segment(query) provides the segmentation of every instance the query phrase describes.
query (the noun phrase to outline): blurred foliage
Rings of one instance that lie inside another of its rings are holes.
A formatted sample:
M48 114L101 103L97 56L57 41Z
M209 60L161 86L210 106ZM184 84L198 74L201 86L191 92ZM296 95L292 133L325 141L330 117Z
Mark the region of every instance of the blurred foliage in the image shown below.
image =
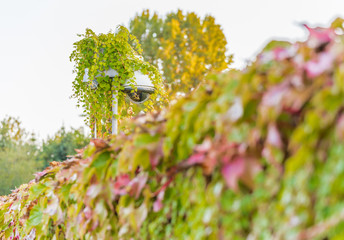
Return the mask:
M53 161L63 161L67 159L67 156L76 154L75 149L80 149L84 147L88 144L90 139L84 134L84 130L81 128L77 129L71 128L70 131L66 131L65 127L62 127L54 136L49 138L45 141L43 141L40 151L38 152L37 159L40 162L44 163L45 166L49 166L49 163Z
M85 136L82 129L72 129L67 132L63 126L53 137L49 138L41 144L37 141L33 133L29 133L23 128L19 119L11 117L5 117L0 123L0 195L9 194L11 190L34 178L34 173L45 168L50 162L66 160L68 155L72 155L76 154L75 148L76 150L82 148L89 143L89 138Z
M23 185L11 195L0 197L0 239L221 239L293 239L344 239L344 210L343 199L344 191L344 46L343 23L331 28L309 28L309 38L304 42L280 46L264 51L244 71L233 71L217 76L187 97L182 99L164 114L159 113L138 117L132 124L132 135L119 134L109 142L98 139L93 140L89 146L71 159L60 163L54 162L42 172L37 173L35 181Z
M35 160L37 153L36 141L34 136L25 131L20 122L17 118L7 117L0 122L0 195L9 194L11 189L14 189L24 183L27 182L33 178L33 174L39 170L42 166L39 162Z
M159 68L162 73L165 83L170 95L175 96L178 92L187 93L197 87L207 74L214 72L219 72L228 68L228 66L232 61L232 56L227 55L227 40L220 25L215 23L214 17L207 15L202 19L193 12L184 14L181 10L169 13L163 18L158 16L157 13L150 14L149 10L144 10L141 14L136 15L130 22L130 32L137 37L141 45L143 52L143 56L145 60Z
M37 152L36 146L25 143L25 144L16 146L11 148L6 148L0 151L0 195L10 194L10 190L14 189L22 184L31 180L35 177L33 174L42 168L42 164L34 159Z
M7 117L1 121L0 124L1 125L0 130L0 149L3 150L7 148L13 147L15 144L19 144L23 143L24 138L27 134L24 129L23 129L19 120L15 118L11 117Z

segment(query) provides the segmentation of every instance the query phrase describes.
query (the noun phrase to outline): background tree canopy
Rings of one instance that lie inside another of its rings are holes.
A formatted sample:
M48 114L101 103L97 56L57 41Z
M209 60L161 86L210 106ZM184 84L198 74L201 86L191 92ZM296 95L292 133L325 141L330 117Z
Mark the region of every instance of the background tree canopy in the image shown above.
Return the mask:
M34 136L25 131L21 125L21 122L17 118L7 117L0 122L0 195L9 194L11 189L17 187L33 178L33 174L42 168L42 164L36 160L38 150Z
M83 148L89 141L88 137L83 134L83 129L72 129L68 131L63 127L52 137L49 137L41 143L37 141L34 134L26 131L18 118L6 117L0 123L0 195L8 194L14 189L22 184L31 180L34 178L34 173L48 166L50 162L66 160L68 155L73 155L76 153L75 149Z
M214 17L208 15L202 19L193 12L184 14L180 9L176 13L172 12L163 17L159 17L156 13L150 14L149 10L145 10L140 14L135 16L130 22L130 32L137 37L143 50L143 56L145 60L158 67L162 74L170 95L174 95L178 92L182 92L187 93L198 85L209 72L219 72L226 69L232 60L231 56L227 54L227 41L220 25L216 24Z
M52 137L48 137L48 140L43 141L42 146L37 156L37 160L42 163L46 166L48 166L50 162L55 161L62 161L66 160L68 155L72 155L76 154L75 149L81 149L89 143L89 138L82 132L84 132L82 128L78 129L71 128L70 131L66 131L65 127L61 127L61 129Z

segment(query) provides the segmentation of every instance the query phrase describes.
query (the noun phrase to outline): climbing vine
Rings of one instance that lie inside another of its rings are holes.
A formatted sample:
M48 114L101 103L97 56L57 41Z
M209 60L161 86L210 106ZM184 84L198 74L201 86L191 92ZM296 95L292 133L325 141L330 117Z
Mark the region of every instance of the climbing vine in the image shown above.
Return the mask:
M85 123L92 128L92 136L96 130L98 137L104 137L109 134L111 127L111 120L113 115L120 120L132 117L133 114L141 110L148 111L154 108L159 108L165 99L165 95L160 74L154 66L144 61L140 54L142 51L137 39L123 26L119 26L116 31L98 35L90 29L86 29L85 34L77 35L83 38L74 43L74 49L69 59L75 63L74 70L76 77L73 83L73 97L78 100L78 107L83 107L86 116ZM143 74L148 75L152 82L155 88L155 92L151 95L149 99L142 104L138 105L134 104L126 99L123 85L128 81L135 91L134 80L134 71L139 71ZM118 113L117 115L112 112L113 93L117 93L118 105ZM106 76L105 72L112 69L116 71L117 75L112 78ZM89 81L83 81L87 72ZM135 48L129 44L134 42Z
M330 28L312 28L305 26L310 34L305 42L292 43L277 41L270 42L251 64L243 71L232 70L224 74L216 76L186 97L179 100L164 113L147 114L132 121L132 134L120 135L111 141L95 139L75 156L64 162L52 162L49 167L35 175L35 179L14 190L9 196L0 196L0 240L15 239L35 240L56 239L111 239L115 240L172 239L223 240L262 239L305 240L344 239L344 101L344 19L336 19Z

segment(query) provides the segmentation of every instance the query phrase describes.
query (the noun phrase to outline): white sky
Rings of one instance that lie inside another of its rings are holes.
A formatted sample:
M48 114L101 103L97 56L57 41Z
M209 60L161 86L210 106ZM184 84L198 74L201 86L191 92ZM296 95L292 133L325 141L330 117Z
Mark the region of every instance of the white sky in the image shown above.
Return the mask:
M90 28L98 33L102 32L106 33L120 24L128 26L129 20L146 8L164 15L179 8L185 11L193 11L202 17L206 14L211 14L222 27L227 38L230 53L234 54L234 67L243 67L246 61L252 58L271 39L303 40L307 34L297 23L308 23L312 26L327 26L335 17L340 16L344 17L344 0L226 0L128 0L31 0L0 0L0 120L7 116L19 117L26 129L35 132L41 138L52 135L64 124L67 128L83 126L82 109L77 109L75 99L71 99L73 75L72 71L73 65L69 60L69 56L72 51L74 42L78 40L77 33L84 33L85 28Z

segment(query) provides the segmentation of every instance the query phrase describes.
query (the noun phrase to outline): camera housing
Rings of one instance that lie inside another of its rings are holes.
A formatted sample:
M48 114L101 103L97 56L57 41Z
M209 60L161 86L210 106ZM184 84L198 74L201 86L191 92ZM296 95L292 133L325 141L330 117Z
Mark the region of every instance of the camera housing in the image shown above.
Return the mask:
M139 71L135 71L134 74L134 78L126 81L124 85L124 91L132 102L138 104L140 104L146 101L149 97L155 90L154 86L148 76L143 74Z

